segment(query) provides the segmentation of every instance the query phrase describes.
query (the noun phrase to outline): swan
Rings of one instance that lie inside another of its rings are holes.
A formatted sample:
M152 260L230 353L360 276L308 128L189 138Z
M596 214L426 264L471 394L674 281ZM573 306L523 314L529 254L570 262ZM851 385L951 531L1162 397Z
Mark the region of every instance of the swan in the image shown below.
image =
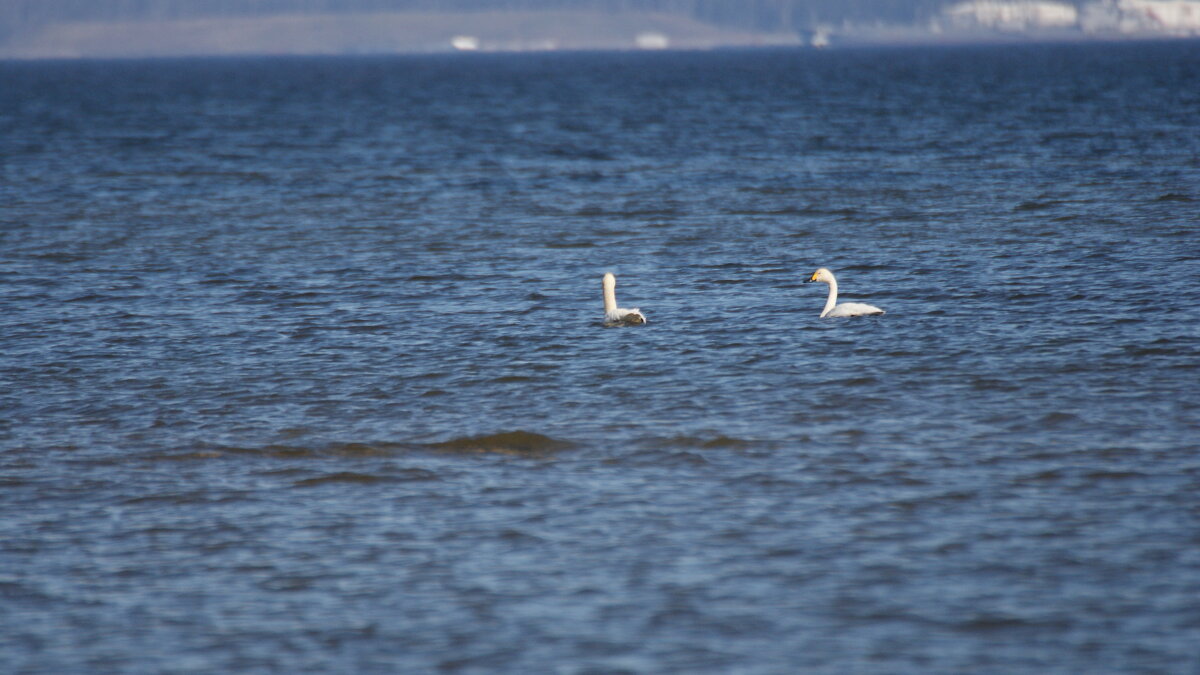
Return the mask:
M619 308L616 303L615 294L616 279L612 273L605 273L602 280L605 314L605 325L609 326L622 325L641 325L647 322L646 318L637 308L631 309Z
M847 317L878 314L885 314L883 309L864 303L849 303L837 304L838 287L836 279L831 271L826 268L818 268L805 283L822 282L829 285L829 292L827 301L820 315L821 318L828 317Z

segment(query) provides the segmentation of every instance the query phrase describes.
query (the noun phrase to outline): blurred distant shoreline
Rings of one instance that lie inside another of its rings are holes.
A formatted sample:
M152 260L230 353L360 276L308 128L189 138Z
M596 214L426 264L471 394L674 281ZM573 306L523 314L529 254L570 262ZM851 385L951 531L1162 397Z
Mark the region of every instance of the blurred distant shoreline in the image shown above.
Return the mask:
M14 37L0 45L0 58L21 59L62 58L94 58L211 55L332 55L481 51L492 52L664 49L708 49L726 47L793 46L804 43L799 34L722 28L679 15L652 13L555 12L473 12L451 13L396 12L384 13L293 15L167 20L95 21L50 24L33 33Z
M820 48L828 46L1072 41L1126 39L1195 38L1200 32L1189 27L1193 22L1200 28L1200 1L1170 0L1157 5L1178 5L1184 9L1185 30L1163 31L1155 24L1131 22L1117 13L1107 24L1102 14L1080 12L1055 3L1001 3L979 0L955 5L934 20L910 24L874 23L820 25L810 30L755 29L713 24L687 14L664 12L528 11L304 13L186 18L53 21L0 35L0 59L12 60L205 56L405 54L464 52L524 52L802 47ZM1121 0L1126 4L1110 3L1115 12L1128 4L1152 0Z

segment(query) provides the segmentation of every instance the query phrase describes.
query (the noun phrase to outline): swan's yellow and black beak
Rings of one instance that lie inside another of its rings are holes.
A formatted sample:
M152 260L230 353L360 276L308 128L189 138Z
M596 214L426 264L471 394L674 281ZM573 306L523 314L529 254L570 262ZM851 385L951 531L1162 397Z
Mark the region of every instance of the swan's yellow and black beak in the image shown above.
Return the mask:
M811 277L803 282L804 283L811 283L816 281L816 274L814 273Z

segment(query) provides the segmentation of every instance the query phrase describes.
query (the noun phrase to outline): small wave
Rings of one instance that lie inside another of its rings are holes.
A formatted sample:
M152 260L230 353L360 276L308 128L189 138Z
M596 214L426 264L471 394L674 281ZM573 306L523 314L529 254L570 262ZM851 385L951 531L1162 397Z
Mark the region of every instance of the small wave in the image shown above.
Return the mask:
M668 467L690 467L708 465L708 461L703 455L684 450L661 453L649 453L637 456L635 463L640 466Z
M170 452L154 453L143 455L138 458L148 461L197 461L230 458L237 455L264 456L264 458L284 459L309 458L318 454L311 449L292 446L278 446L278 443L258 448L244 448L236 446L220 446L202 447L184 452Z
M392 454L392 449L375 445L363 443L350 442L335 444L329 448L329 453L337 456L348 457L365 457L388 456Z
M723 213L733 216L788 216L809 215L815 213L811 207L803 206L784 206L782 207L762 209L746 208L738 208L726 209Z
M1013 210L1018 212L1037 211L1053 208L1061 204L1059 202L1051 201L1025 201L1016 206Z
M200 280L196 283L201 286L238 286L247 283L245 280L230 276L221 274L211 274Z
M306 458L318 456L317 452L309 448L299 446L281 445L272 444L258 448L229 447L224 450L232 454L252 455L276 458Z
M86 254L66 251L55 251L57 252L39 253L33 254L28 257L40 261L58 263L72 263L86 260L90 257Z
M760 471L746 474L733 478L730 482L734 484L744 484L764 488L798 488L802 485L799 482L785 478L776 473Z
M1000 379L983 376L977 376L971 379L971 385L974 389L984 391L1013 391L1019 388L1015 385Z
M224 452L213 450L202 450L198 451L179 453L157 453L145 456L141 458L150 461L189 461L213 459L221 458L225 456Z
M1039 421L1040 425L1046 427L1056 427L1070 423L1077 422L1081 419L1074 414L1061 412L1051 412L1043 416Z
M342 328L347 332L353 334L367 334L384 332L389 330L389 326L382 324L375 324L360 322L347 324Z
M829 381L826 384L830 386L848 386L852 387L870 385L878 383L878 379L871 375L864 375L866 376L853 377L840 380Z
M1035 627L1044 627L1051 624L1057 625L1061 622L1033 619L1029 619L1003 614L979 614L959 623L953 628L970 633L999 631Z
M738 192L771 195L775 195L796 194L802 192L802 188L798 186L786 185L782 186L766 185L761 186L744 186L736 188Z
M1184 194L1170 192L1172 193L1164 193L1153 200L1157 202L1191 202L1196 200L1192 197Z
M1090 472L1085 474L1085 478L1096 481L1107 480L1122 480L1134 478L1146 478L1147 474L1136 471L1111 471L1101 470Z
M1084 140L1094 138L1097 134L1090 131L1057 131L1043 134L1041 139L1042 143L1063 140L1071 141L1076 140Z
M459 274L442 274L438 275L413 275L408 277L405 281L416 282L441 281L460 281L465 280L469 277Z
M544 541L541 537L513 528L508 528L498 532L498 538L504 541L520 543L536 543Z
M701 448L746 448L753 445L752 441L721 435L701 443Z
M705 438L689 436L677 436L666 438L652 438L646 440L649 447L666 448L731 449L742 449L754 446L755 442L724 435L719 435L712 438Z
M300 487L305 487L325 484L330 483L349 483L368 484L393 481L396 478L371 474L366 474L354 472L338 472L332 474L296 481L294 485Z
M340 442L319 448L306 447L302 445L272 444L255 447L216 445L185 452L159 453L145 456L144 459L155 461L190 461L216 459L238 456L262 457L276 459L303 459L325 457L367 457L390 456L404 445L379 443Z
M92 292L84 294L66 299L65 302L70 303L75 303L106 302L123 299L118 296L108 295Z
M1187 345L1179 344L1184 340L1163 337L1145 344L1126 345L1123 350L1127 355L1134 356L1169 355L1190 355L1192 349Z
M124 505L162 503L180 505L195 504L220 504L236 502L246 498L245 494L233 491L216 492L207 490L195 490L188 492L171 492L141 495L124 499L120 503Z
M1049 469L1032 473L1017 476L1012 479L1013 483L1019 484L1049 482L1055 482L1063 479L1065 475L1064 470L1055 468L1057 469Z
M543 245L547 248L552 249L570 249L593 248L597 245L589 241L583 241L581 242L549 242Z
M671 207L661 208L608 209L597 205L587 205L574 210L571 214L583 217L611 217L625 219L642 219L665 218L680 215L680 210ZM595 234L604 234L602 231Z
M545 436L540 434L518 430L483 436L462 438L429 445L433 449L445 452L473 454L499 454L530 457L541 457L551 455L557 452L575 447L574 443Z
M604 150L597 148L582 147L566 145L557 145L547 149L547 154L553 157L568 159L577 159L606 162L614 160L614 156Z
M887 503L889 507L902 511L911 511L929 505L934 505L946 503L966 502L977 498L978 493L967 491L952 491L940 494L894 500ZM893 479L889 478L888 483L893 482Z

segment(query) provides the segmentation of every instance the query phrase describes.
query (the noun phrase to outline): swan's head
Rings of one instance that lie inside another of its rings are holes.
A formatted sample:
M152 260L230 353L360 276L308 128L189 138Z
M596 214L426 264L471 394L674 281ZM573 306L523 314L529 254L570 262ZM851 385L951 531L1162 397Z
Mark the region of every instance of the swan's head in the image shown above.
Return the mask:
M614 289L616 283L614 275L610 272L611 273L605 273L603 277L603 287L606 291Z
M834 277L831 271L826 268L819 268L812 274L810 278L805 281L805 283L815 282L828 283L834 282Z

